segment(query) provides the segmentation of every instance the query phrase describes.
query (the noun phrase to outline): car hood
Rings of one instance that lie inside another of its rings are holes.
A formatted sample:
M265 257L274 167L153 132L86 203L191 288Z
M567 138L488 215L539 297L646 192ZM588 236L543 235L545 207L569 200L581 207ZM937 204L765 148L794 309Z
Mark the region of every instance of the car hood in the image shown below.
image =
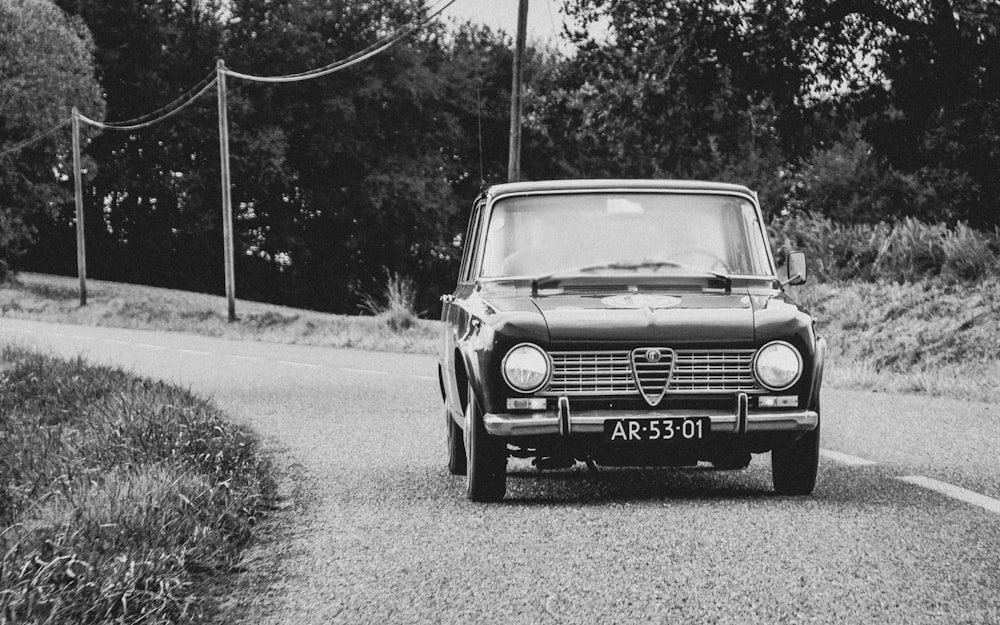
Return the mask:
M620 293L616 294L569 294L527 298L544 318L551 340L555 342L578 341L651 341L675 344L715 342L753 342L755 332L753 307L748 293L716 293L700 292L671 294ZM526 301L506 303L524 311Z

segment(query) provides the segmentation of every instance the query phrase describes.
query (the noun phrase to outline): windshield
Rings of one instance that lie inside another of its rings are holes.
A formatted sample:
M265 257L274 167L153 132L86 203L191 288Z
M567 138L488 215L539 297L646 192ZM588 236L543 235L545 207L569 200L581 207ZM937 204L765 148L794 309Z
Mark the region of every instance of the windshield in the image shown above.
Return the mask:
M772 275L766 246L753 204L746 199L731 195L655 193L596 193L517 196L497 201L491 214L484 244L480 276L487 277L536 276L578 271L627 271L688 273L692 270L733 275Z

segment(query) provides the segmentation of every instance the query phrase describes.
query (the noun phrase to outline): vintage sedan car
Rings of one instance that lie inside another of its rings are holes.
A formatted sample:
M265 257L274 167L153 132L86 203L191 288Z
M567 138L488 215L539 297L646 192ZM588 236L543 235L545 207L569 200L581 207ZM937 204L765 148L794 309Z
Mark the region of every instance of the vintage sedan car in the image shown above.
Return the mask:
M439 364L451 474L467 474L467 496L479 502L504 498L508 457L533 458L538 469L570 467L581 460L591 466L686 466L708 461L717 469L739 470L749 464L752 453L770 452L775 491L790 495L810 494L816 482L820 431L820 392L826 344L816 333L812 316L790 298L783 288L806 281L805 254L790 252L779 277L756 194L743 186L708 182L648 180L581 180L499 184L484 191L473 206L455 293L442 296L445 327Z

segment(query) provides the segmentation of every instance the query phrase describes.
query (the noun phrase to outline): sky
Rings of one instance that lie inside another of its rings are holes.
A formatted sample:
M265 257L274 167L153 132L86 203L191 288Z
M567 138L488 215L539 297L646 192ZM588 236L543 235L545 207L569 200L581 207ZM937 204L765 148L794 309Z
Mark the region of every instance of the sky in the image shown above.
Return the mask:
M468 20L483 23L488 26L501 28L512 36L516 33L518 0L456 0L443 14L445 19L454 18L461 22ZM529 41L537 41L557 43L564 16L558 11L562 0L529 0L529 10L526 30Z

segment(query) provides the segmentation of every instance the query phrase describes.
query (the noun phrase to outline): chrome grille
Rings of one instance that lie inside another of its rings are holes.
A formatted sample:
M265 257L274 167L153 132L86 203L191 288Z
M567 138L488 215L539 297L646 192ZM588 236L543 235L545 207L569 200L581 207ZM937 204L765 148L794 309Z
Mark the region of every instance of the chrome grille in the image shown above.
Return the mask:
M549 353L553 364L552 378L548 386L544 389L543 394L558 395L631 395L638 392L632 374L628 351L605 351L583 352L566 351Z
M677 351L672 380L668 392L686 393L752 391L759 390L752 371L752 364L755 350L703 350L699 351Z
M553 396L607 396L640 395L633 373L628 350L548 352L554 366L551 381L539 394ZM743 350L674 350L672 378L666 394L694 394L762 391L751 372L755 349Z

